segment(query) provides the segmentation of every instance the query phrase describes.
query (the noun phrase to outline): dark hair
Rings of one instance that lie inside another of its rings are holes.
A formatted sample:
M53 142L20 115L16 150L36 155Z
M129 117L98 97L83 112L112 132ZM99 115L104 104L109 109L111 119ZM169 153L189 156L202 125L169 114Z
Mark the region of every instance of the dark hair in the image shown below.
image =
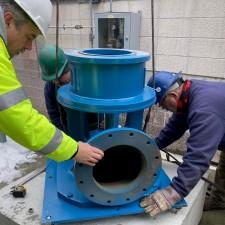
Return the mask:
M0 5L2 8L4 12L9 12L13 13L14 17L15 23L16 28L20 28L21 26L29 21L33 23L31 19L29 17L16 3L11 1L12 0L6 0L4 1L0 1Z

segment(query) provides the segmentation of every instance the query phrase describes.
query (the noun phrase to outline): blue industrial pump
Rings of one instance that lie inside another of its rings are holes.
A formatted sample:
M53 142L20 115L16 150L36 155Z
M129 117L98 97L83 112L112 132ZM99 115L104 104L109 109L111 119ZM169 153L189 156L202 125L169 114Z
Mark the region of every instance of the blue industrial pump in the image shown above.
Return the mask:
M105 155L103 159L94 167L76 163L72 159L62 163L57 163L51 160L47 162L42 220L42 224L60 224L123 215L143 213L143 209L139 205L140 199L159 189L168 186L171 181L162 169L160 153L153 139L142 131L143 110L152 106L155 102L155 90L145 85L145 64L150 58L148 53L137 51L121 49L86 49L81 51L73 50L65 52L72 66L72 79L71 83L60 88L57 97L59 102L65 109L67 113L69 135L75 139L87 142L103 150ZM93 131L89 130L87 122L87 113L95 113L100 115L102 126ZM121 116L126 117L121 123ZM185 204L183 199L180 204Z

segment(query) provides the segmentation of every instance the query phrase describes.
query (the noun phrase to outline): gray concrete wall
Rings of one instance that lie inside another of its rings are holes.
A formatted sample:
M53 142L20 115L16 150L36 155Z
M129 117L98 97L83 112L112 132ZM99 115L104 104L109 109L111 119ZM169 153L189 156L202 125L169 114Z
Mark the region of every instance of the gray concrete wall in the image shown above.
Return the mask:
M188 0L155 0L155 36L156 70L178 71L182 70L185 74L196 75L206 77L225 78L225 0ZM136 12L140 11L142 15L140 31L140 50L146 51L151 54L152 50L151 39L151 0L112 0L112 8L113 12ZM87 3L79 3L79 1L72 1L68 0L60 3L60 25L73 25L80 24L86 26L91 26L90 13L90 5ZM73 48L77 49L91 47L89 39L90 28L86 28L79 30L69 28L64 30L60 28L60 45L64 48ZM108 12L110 8L109 1L102 1L98 4L93 4L92 11L92 15L97 12ZM48 41L52 43L55 43L55 29L49 29ZM55 18L56 10L54 6L54 12L52 25L55 25ZM151 60L147 64L147 68L151 71Z

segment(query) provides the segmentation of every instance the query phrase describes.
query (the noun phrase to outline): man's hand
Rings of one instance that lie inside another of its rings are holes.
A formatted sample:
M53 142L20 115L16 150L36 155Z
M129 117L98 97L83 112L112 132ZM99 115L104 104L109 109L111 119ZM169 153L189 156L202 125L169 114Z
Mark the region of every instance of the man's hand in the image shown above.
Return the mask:
M144 212L150 215L150 216L154 216L169 209L171 209L174 204L181 199L181 197L177 192L177 191L170 186L169 186L166 188L161 190L157 190L157 191L141 200L140 205L146 211Z
M82 163L91 166L95 166L98 161L101 160L104 155L104 152L101 150L86 143L79 141L78 146L79 144L79 148L77 153L75 157L74 158L78 163Z

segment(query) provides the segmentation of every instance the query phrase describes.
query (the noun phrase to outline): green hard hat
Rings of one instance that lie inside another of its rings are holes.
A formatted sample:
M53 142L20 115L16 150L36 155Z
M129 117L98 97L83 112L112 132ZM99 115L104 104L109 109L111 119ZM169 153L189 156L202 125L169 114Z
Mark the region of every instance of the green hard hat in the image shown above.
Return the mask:
M56 79L56 46L54 45L47 45L41 49L38 55L38 59L41 69L41 75L43 80L47 81L51 81ZM62 75L63 71L66 66L68 62L68 60L65 55L62 49L60 48L58 48L58 77L59 79Z

